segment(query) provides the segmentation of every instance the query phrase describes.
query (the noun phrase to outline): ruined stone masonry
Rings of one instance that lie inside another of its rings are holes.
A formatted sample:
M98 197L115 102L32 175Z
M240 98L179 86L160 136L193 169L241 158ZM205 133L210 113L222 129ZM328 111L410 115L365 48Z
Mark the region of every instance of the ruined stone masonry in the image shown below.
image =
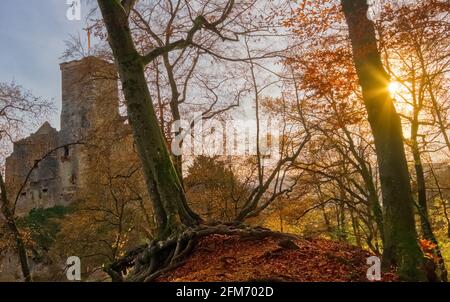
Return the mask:
M84 176L83 170L86 166L88 154L86 147L78 142L86 142L95 129L107 123L109 129L119 126L123 126L123 119L119 114L119 103L116 73L114 65L94 57L87 57L81 60L60 64L62 80L62 107L60 132L46 122L33 134L15 143L12 154L6 159L6 169L5 174L9 197L13 201L31 169L30 177L19 196L15 213L20 216L25 215L33 208L47 208L59 205L66 206L72 202L76 193L82 190L88 180ZM56 148L56 152L51 152L45 159L39 162L36 168L32 170L33 165L45 155Z

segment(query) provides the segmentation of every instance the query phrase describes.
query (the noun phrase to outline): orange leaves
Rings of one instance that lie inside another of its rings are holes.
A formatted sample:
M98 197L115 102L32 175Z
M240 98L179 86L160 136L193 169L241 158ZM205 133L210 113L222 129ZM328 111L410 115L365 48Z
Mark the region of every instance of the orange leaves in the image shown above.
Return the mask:
M345 48L339 48L335 49L329 49L317 50L292 59L293 65L303 70L302 89L312 92L319 97L321 97L331 92L336 99L347 99L357 88L356 74L351 59L351 52Z
M315 1L307 0L303 0L296 9L293 10L292 16L284 20L283 26L290 28L298 34L306 37L323 33L343 21L343 15L340 8L340 1L320 0Z
M320 97L331 93L333 98L340 99L348 99L353 92L358 89L358 84L346 31L342 29L345 23L341 9L340 1L321 0L313 1L304 0L300 2L299 6L294 11L293 15L285 20L283 25L291 29L294 34L293 40L295 44L300 45L298 50L290 59L286 60L285 64L291 66L304 76L301 80L302 85L301 89L311 92Z
M428 240L424 239L420 239L419 242L421 247L424 252L431 252L436 248L436 244L435 244Z
M319 239L311 240L293 240L299 249L288 249L281 247L279 243L280 239L271 237L261 238L243 238L238 236L220 235L211 235L201 240L185 264L177 269L160 277L157 281L239 281L262 280L325 282L366 281L367 266L366 259L371 255L367 251L342 243ZM396 276L392 274L387 274L383 276L383 281L395 280Z
M432 260L436 260L437 262L437 256L436 258L435 250L437 247L437 245L430 241L425 239L420 239L419 242L421 248L424 253L425 257L426 257Z

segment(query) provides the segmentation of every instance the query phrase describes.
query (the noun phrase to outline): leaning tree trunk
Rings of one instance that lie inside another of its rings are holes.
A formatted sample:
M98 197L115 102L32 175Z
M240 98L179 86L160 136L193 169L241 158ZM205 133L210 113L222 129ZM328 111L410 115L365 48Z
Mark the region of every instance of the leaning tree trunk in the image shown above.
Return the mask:
M99 5L108 34L109 42L112 49L122 84L122 89L125 97L129 121L133 130L134 138L142 164L149 193L152 200L158 227L158 237L162 239L179 230L185 225L192 226L199 222L199 217L188 208L184 191L166 145L154 108L144 72L144 65L141 57L136 50L128 23L128 16L118 1L104 0L98 0Z
M170 106L173 121L177 121L181 120L181 116L179 106L179 100L180 94L178 90L177 84L175 79L173 67L170 62L168 53L163 55L163 62L165 66L167 73L169 84L171 91L171 99L169 104ZM179 176L181 184L183 185L183 158L182 154L172 154L172 159L173 157L175 167ZM180 137L183 135L181 129L175 131L174 136L176 137ZM184 140L180 140L180 147L181 148Z
M423 254L418 244L413 211L413 201L411 193L407 163L404 149L401 123L388 90L389 77L383 67L377 45L374 26L367 16L368 6L366 0L341 0L342 5L349 31L355 66L359 79L368 116L374 138L379 169L381 186L383 198L384 222L383 268L387 269L392 265L398 265L399 276L404 280L425 280L425 274L423 270L424 260Z
M19 231L16 225L14 217L14 213L11 211L7 196L6 188L5 184L3 180L3 176L0 172L0 179L1 201L1 211L6 221L6 225L13 236L16 244L16 249L18 254L22 272L25 282L31 282L32 280L31 274L28 262L27 252L26 251L25 244Z

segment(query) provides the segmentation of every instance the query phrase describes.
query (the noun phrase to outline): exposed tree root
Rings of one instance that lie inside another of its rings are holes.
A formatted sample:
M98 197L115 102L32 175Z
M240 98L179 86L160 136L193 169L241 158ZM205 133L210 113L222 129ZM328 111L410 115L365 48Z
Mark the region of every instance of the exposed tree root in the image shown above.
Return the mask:
M113 282L129 281L130 282L151 282L161 275L182 265L187 257L192 251L199 239L206 236L214 234L229 235L238 235L244 238L263 238L268 236L284 238L284 239L295 238L295 236L276 232L265 228L248 226L239 224L220 224L216 225L203 225L193 228L187 228L183 231L170 237L166 240L162 241L152 241L146 246L142 246L130 252L104 270L111 276Z

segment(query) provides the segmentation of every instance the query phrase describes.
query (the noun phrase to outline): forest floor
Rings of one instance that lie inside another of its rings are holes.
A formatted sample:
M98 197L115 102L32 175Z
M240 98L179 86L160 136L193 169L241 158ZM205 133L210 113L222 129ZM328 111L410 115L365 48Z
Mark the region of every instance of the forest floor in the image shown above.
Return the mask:
M328 282L368 282L366 275L369 266L366 262L371 253L360 248L343 243L322 239L301 239L285 240L270 236L263 238L244 238L238 235L223 235L213 234L200 239L195 248L182 266L160 276L156 281L246 281ZM393 272L382 275L382 281L394 281L398 278Z

